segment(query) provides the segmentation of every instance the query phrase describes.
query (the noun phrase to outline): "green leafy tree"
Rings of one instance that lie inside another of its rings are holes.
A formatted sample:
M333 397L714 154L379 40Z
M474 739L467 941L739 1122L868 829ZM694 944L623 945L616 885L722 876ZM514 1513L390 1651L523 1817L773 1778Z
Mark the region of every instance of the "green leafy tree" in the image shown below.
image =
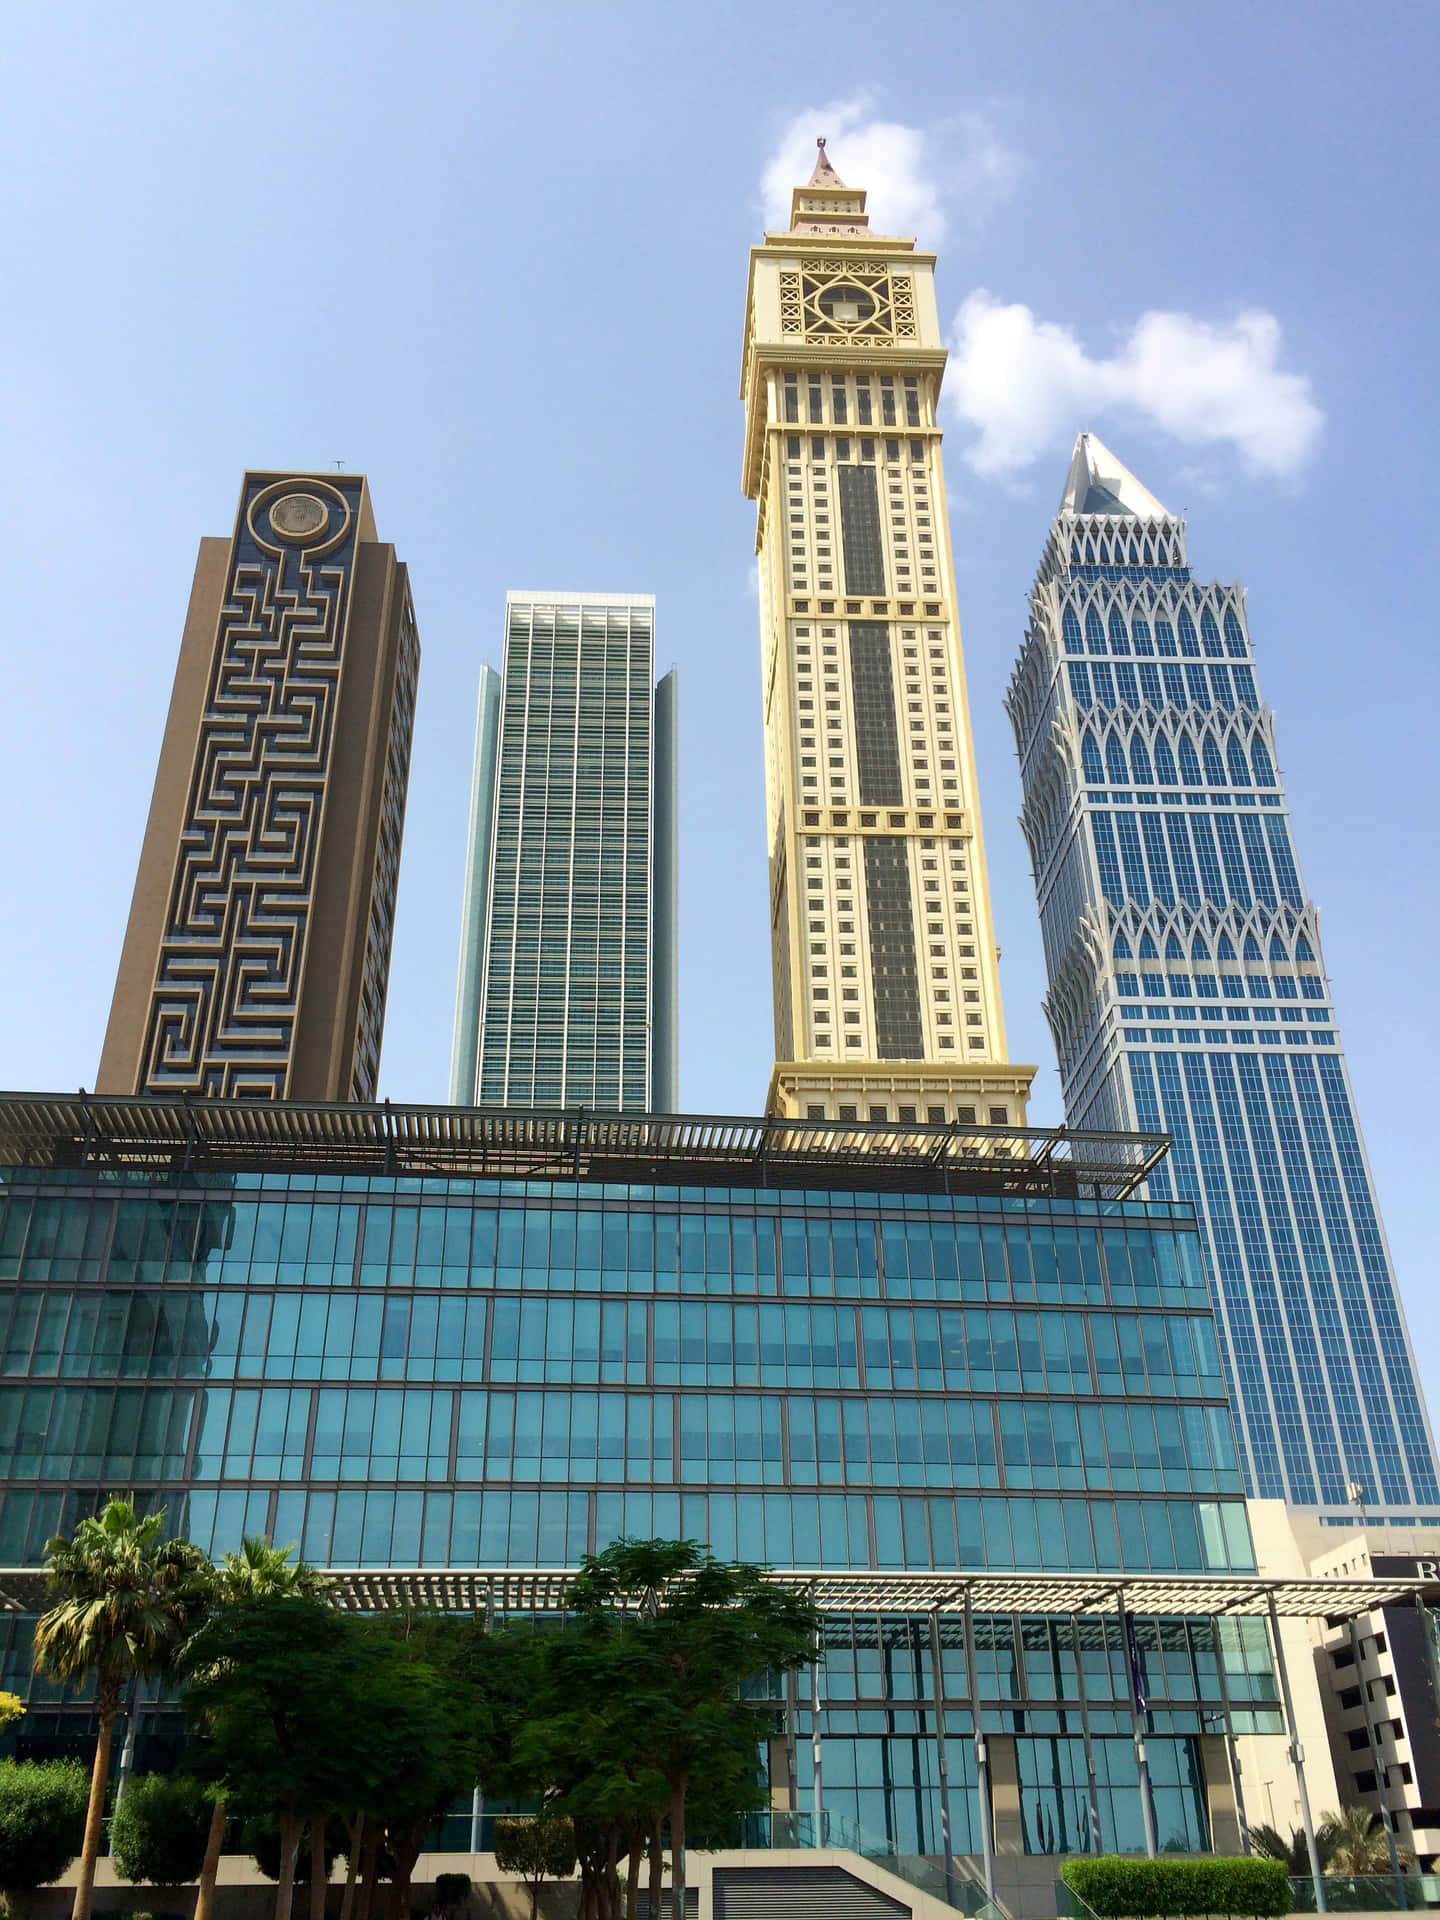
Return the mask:
M359 1630L367 1661L365 1687L375 1721L364 1770L355 1775L355 1791L345 1805L352 1858L360 1833L371 1836L370 1865L362 1898L366 1920L373 1905L376 1863L385 1860L391 1875L390 1912L393 1920L409 1920L411 1879L427 1832L476 1781L478 1755L488 1722L485 1700L476 1694L473 1682L477 1653L486 1639L477 1621L446 1616L394 1614L361 1623Z
M215 1566L211 1598L211 1613L236 1605L286 1597L319 1598L328 1584L319 1572L302 1561L291 1561L295 1546L274 1547L263 1536L244 1536L240 1550L226 1553ZM193 1920L213 1920L215 1890L227 1816L223 1794L213 1796Z
M666 1780L675 1910L682 1920L686 1910L685 1859L688 1799L702 1777L717 1812L727 1785L733 1788L739 1810L754 1802L754 1760L741 1764L740 1755L754 1753L757 1731L755 1712L740 1699L742 1687L766 1673L800 1669L815 1658L821 1624L818 1612L795 1592L766 1580L759 1566L719 1561L695 1541L621 1540L584 1562L568 1598L581 1617L593 1620L627 1606L639 1610L625 1661L642 1721L637 1758Z
M204 1862L212 1803L203 1783L193 1776L177 1773L140 1775L131 1779L110 1821L110 1853L118 1875L128 1881L168 1886L184 1884L199 1877Z
M495 1853L497 1864L503 1872L518 1874L529 1890L532 1920L536 1920L540 1890L546 1880L569 1878L575 1870L577 1854L574 1829L571 1820L561 1817L541 1815L498 1819L495 1825Z
M804 1666L814 1656L819 1620L813 1607L751 1566L718 1561L694 1542L620 1541L585 1561L568 1597L577 1624L549 1637L535 1706L515 1745L525 1785L573 1820L582 1879L582 1914L602 1920L635 1907L642 1859L649 1854L653 1906L657 1912L664 1830L669 1833L676 1912L684 1915L687 1825L692 1804L703 1804L706 1824L716 1827L760 1802L757 1754L760 1720L742 1689L764 1673Z
M391 1908L400 1920L408 1920L410 1880L427 1828L475 1778L470 1700L440 1659L475 1631L469 1622L396 1618L368 1621L337 1612L314 1595L255 1595L217 1608L186 1653L193 1676L184 1697L190 1715L209 1727L220 1790L243 1815L273 1818L280 1834L276 1920L290 1918L302 1831L309 1825L312 1855L321 1856L328 1821L343 1821L349 1830L346 1908L350 1911L357 1857L363 1848L362 1914L367 1915L381 1871L391 1873ZM312 1916L324 1915L325 1878L311 1876Z
M20 1696L10 1691L0 1690L0 1730L8 1726L24 1715L24 1703Z
M83 1846L88 1789L84 1768L74 1761L22 1762L0 1761L0 1888L11 1901L37 1887L55 1882L67 1871Z
M238 1599L216 1610L186 1650L190 1678L184 1698L188 1713L210 1732L213 1757L223 1797L244 1815L274 1818L281 1841L275 1920L290 1920L300 1839L306 1821L322 1821L347 1800L355 1776L367 1767L372 1732L354 1624L315 1597L262 1595Z
M132 1679L157 1677L171 1669L179 1649L208 1606L210 1566L206 1557L188 1541L163 1538L164 1511L139 1519L131 1502L112 1497L99 1515L81 1520L70 1540L58 1535L47 1544L46 1562L56 1602L38 1621L33 1639L36 1670L62 1679L80 1681L94 1676L98 1734L72 1920L89 1920L102 1826L113 1729L124 1688Z

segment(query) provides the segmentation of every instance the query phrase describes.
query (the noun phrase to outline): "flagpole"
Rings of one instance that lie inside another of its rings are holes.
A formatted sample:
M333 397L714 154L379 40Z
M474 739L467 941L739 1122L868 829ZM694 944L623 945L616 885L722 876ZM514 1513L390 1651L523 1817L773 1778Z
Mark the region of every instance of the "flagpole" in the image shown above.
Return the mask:
M1121 1628L1122 1642L1128 1668L1131 1717L1147 1857L1154 1859L1158 1851L1145 1739L1145 1720L1148 1710L1144 1694L1133 1616L1126 1607L1124 1585L1116 1587L1117 1606Z

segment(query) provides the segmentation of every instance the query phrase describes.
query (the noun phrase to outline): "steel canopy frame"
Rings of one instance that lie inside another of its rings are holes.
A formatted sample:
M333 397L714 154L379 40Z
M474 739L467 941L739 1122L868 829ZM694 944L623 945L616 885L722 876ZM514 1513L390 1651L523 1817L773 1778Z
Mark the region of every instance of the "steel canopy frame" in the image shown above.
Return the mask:
M1428 1589L1416 1579L1266 1579L1260 1576L1058 1575L1015 1573L907 1573L789 1570L766 1575L776 1584L800 1590L822 1611L963 1615L967 1606L981 1614L1107 1614L1115 1611L1117 1589L1123 1587L1127 1608L1144 1616L1219 1615L1274 1611L1278 1617L1341 1620L1417 1596ZM401 1610L504 1614L565 1612L576 1569L336 1569L325 1572L335 1604L350 1612ZM0 1611L39 1612L49 1604L48 1576L42 1568L0 1568Z
M1169 1150L1168 1135L1002 1126L681 1115L635 1115L595 1110L253 1102L161 1096L101 1096L0 1091L0 1167L153 1171L161 1179L195 1170L304 1170L465 1178L543 1178L733 1186L1016 1193L1116 1200L1131 1195Z

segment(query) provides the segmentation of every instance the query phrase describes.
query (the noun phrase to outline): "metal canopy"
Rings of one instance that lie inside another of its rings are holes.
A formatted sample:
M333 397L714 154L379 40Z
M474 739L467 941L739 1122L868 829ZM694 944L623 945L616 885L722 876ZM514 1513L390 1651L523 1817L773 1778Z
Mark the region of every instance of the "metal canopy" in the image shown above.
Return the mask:
M1277 1614L1287 1618L1342 1619L1409 1599L1424 1589L1415 1579L1268 1579L1258 1576L1057 1575L1014 1573L944 1573L832 1572L799 1570L770 1573L772 1582L802 1591L826 1612L961 1613L967 1604L984 1614L1104 1614L1116 1611L1122 1590L1126 1607L1137 1614L1170 1616L1265 1612L1273 1594ZM331 1569L327 1574L336 1603L349 1612L401 1610L515 1614L563 1612L575 1569ZM52 1600L44 1569L0 1569L0 1610L41 1612Z
M153 1169L159 1179L195 1168L231 1170L300 1169L416 1176L558 1178L640 1183L1014 1193L1123 1199L1143 1181L1168 1150L1168 1135L1024 1127L629 1114L553 1109L330 1104L0 1092L0 1166Z

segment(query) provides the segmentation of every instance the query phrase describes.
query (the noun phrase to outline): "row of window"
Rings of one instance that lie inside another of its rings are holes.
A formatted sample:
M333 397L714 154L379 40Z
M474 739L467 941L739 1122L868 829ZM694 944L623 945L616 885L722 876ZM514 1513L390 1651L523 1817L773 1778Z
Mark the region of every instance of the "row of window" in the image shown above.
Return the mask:
M1254 1559L1243 1500L1146 1497L897 1494L525 1489L451 1492L396 1489L308 1490L302 1487L161 1488L142 1500L167 1506L176 1527L212 1555L238 1548L247 1533L298 1544L302 1558L319 1567L566 1567L617 1538L696 1538L719 1556L786 1568L972 1569L1138 1573L1253 1572ZM0 1565L37 1564L63 1513L93 1512L106 1489L98 1484L80 1489L11 1489L0 1513Z
M1253 999L1267 1001L1273 998L1294 1001L1303 988L1305 1000L1322 998L1325 983L1314 976L1277 976L1229 974L1147 973L1139 975L1121 970L1115 974L1115 991L1121 998L1167 997L1179 1000L1200 999L1215 1000L1222 997L1227 1000ZM1285 1023L1329 1024L1331 1016L1323 1007L1281 1007L1279 1017ZM1256 1016L1274 1019L1273 1013Z
M1157 710L1217 707L1228 713L1239 709L1258 713L1260 704L1251 669L1247 667L1193 666L1130 666L1122 664L1080 663L1071 661L1066 669L1070 693L1080 710L1125 708L1137 713L1145 704Z
M97 1478L113 1484L191 1476L203 1480L644 1483L984 1487L1235 1493L1240 1486L1226 1408L1070 1401L873 1398L812 1399L808 1396L396 1388L90 1388L50 1386L0 1388L0 1469L11 1482Z
M1275 909L1281 901L1300 910L1305 904L1284 818L1278 814L1186 813L1091 809L1089 815L1102 895L1114 905L1148 905L1152 897L1167 908L1180 899L1193 906L1235 904L1246 912L1257 902Z
M824 376L814 371L803 379L799 373L789 371L783 376L782 397L783 418L788 424L801 421L801 397L803 391L807 423L845 425L853 418L855 425L922 426L921 398L917 376L881 376L874 390L869 377ZM878 400L879 420L875 420L875 405Z
M1093 600L1085 609L1083 637L1079 612L1073 601L1062 610L1062 629L1066 654L1165 656L1248 658L1247 642L1234 608L1227 605L1223 613L1224 639L1210 605L1200 606L1200 630L1198 636L1191 611L1183 604L1177 609L1174 625L1168 617L1155 617L1153 635L1150 620L1135 612L1128 625L1118 605L1111 604L1107 622Z
M1138 1656L1146 1701L1279 1703L1265 1624L1260 1618L1134 1618L1130 1644L1114 1614L974 1617L975 1669L982 1700L1111 1703L1130 1699L1130 1652ZM935 1667L929 1621L922 1617L857 1613L827 1616L823 1624L825 1700L928 1700L934 1697ZM939 1619L941 1689L948 1700L969 1698L963 1622L952 1615Z
M1196 1234L1155 1226L1084 1226L919 1217L875 1220L850 1216L718 1215L455 1205L328 1204L298 1197L288 1203L44 1198L11 1189L0 1229L0 1278L104 1279L118 1285L176 1280L323 1284L484 1286L755 1293L782 1289L821 1295L950 1298L1010 1297L1037 1301L1184 1305L1204 1296L1205 1279Z
M1112 729L1106 736L1104 760L1094 735L1087 729L1082 737L1082 773L1087 784L1094 785L1110 781L1122 787L1199 786L1225 787L1227 781L1237 787L1275 787L1276 779L1268 747L1258 728L1250 738L1248 759L1245 744L1234 732L1225 737L1223 754L1209 730L1202 735L1200 754L1183 728L1176 734L1179 768L1169 738L1163 730L1136 728L1129 737L1128 750L1119 733Z
M741 1386L778 1385L991 1393L1041 1391L1193 1398L1224 1397L1218 1354L1208 1316L826 1306L822 1304L761 1305L533 1296L311 1289L146 1291L113 1288L76 1293L19 1288L0 1309L0 1369L11 1377L415 1380Z
M1213 935L1213 959L1222 962L1233 962L1242 957L1246 963L1260 963L1266 957L1253 932L1245 932L1239 953L1226 932L1222 930ZM1117 963L1134 959L1157 961L1162 957L1155 939L1147 928L1141 932L1134 946L1123 930L1118 930L1113 938L1112 951ZM1293 954L1275 931L1269 939L1268 957L1271 962L1287 965L1293 960L1300 964L1315 964L1316 956L1304 932L1295 934ZM1212 957L1212 947L1198 928L1191 936L1188 952L1174 930L1167 934L1164 956L1167 962L1191 959L1208 962ZM1294 992L1287 993L1279 986L1277 977L1277 991L1281 997L1295 998ZM1322 998L1324 993L1306 990L1306 998Z

